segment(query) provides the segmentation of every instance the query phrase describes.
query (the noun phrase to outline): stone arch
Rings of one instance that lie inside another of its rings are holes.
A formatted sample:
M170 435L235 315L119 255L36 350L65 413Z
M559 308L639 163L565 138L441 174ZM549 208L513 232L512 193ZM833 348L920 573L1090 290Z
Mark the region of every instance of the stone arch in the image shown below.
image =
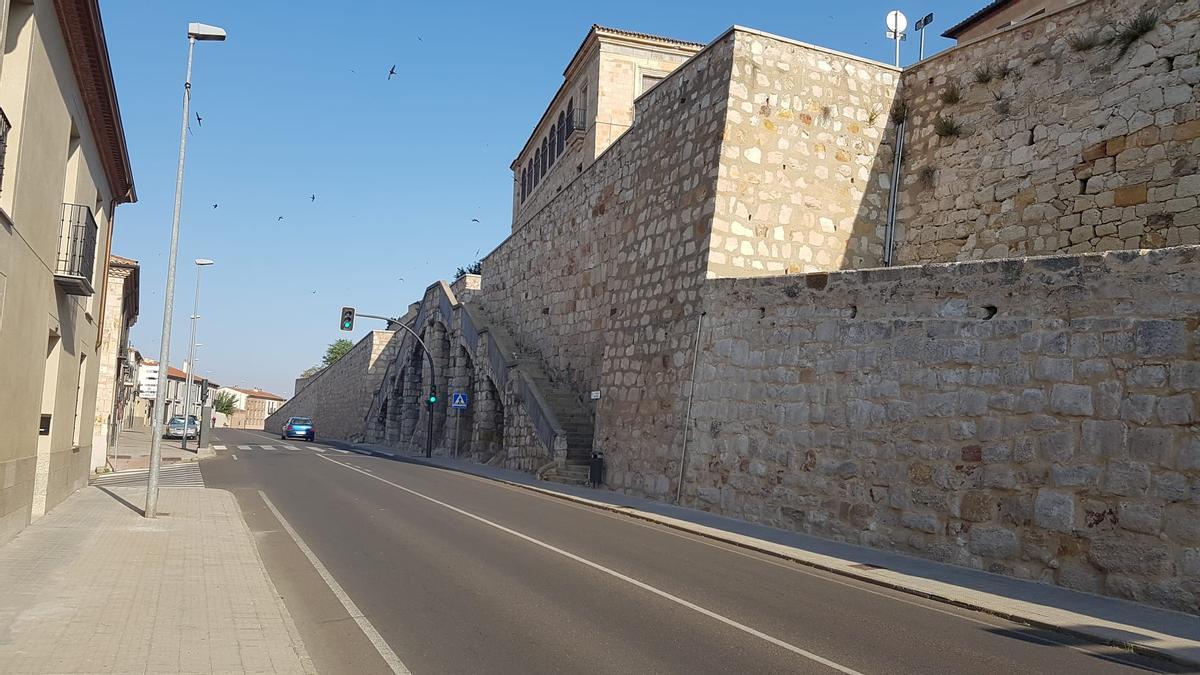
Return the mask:
M405 442L413 440L416 433L421 416L421 398L423 387L423 370L428 367L422 365L424 354L419 344L414 341L413 348L408 357L408 363L405 368L408 375L399 382L403 388L402 403L398 441Z
M452 432L450 439L450 455L469 455L471 446L474 421L475 395L474 388L475 376L473 359L465 346L459 345L456 350L447 393L447 406L452 402L452 397L455 392L463 392L469 396L468 408L460 410L448 410Z
M473 458L481 462L489 462L497 456L504 457L505 408L501 392L492 378L488 376L479 378L475 389L476 403L473 418L472 445Z

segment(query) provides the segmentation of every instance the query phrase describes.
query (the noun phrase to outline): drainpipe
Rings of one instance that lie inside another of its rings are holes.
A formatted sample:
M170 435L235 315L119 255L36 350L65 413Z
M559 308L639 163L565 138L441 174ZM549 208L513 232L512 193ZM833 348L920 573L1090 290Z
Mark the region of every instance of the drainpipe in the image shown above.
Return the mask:
M896 126L896 148L893 166L889 197L887 220L883 257L884 266L889 266L893 264L896 217L900 185L901 167L903 158L905 121L900 121Z
M701 312L698 318L695 339L693 345L693 361L691 371L691 386L685 420L683 446L681 454L680 467L675 500L676 505L680 501L687 455L688 437L692 415L692 410L695 393L695 376L698 359L700 334L704 316L707 312Z

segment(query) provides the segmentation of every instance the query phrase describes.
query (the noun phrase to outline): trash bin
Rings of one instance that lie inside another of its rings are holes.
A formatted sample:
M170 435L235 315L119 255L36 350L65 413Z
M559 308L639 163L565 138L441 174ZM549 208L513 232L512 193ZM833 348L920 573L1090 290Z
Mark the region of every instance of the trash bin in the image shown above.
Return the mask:
M599 487L603 482L603 475L604 463L603 454L595 450L591 455L589 477L589 487Z

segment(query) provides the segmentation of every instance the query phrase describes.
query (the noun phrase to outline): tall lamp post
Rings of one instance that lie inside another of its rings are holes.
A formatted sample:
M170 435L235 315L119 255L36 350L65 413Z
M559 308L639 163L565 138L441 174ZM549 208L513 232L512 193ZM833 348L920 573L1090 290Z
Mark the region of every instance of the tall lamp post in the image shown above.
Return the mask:
M200 23L188 23L188 57L184 88L181 135L177 168L176 185L172 221L172 228L165 293L162 331L160 339L160 367L164 373L169 367L169 355L175 274L178 244L187 136L190 108L191 75L194 46L197 41L224 41L227 33L221 28ZM151 456L148 474L146 503L144 514L147 518L156 518L162 433L166 392L164 386L157 389L153 416Z
M203 268L214 264L214 260L199 258L194 261L196 268L196 274L195 295L193 311L191 318L191 334L189 342L189 352L187 366L184 413L185 419L184 433L182 435L181 448L187 450L187 437L186 432L190 417L191 397L195 367L195 350L198 345L195 344L198 318L198 305L200 294L200 282L201 272ZM196 426L199 432L199 420ZM199 436L196 443L199 444Z

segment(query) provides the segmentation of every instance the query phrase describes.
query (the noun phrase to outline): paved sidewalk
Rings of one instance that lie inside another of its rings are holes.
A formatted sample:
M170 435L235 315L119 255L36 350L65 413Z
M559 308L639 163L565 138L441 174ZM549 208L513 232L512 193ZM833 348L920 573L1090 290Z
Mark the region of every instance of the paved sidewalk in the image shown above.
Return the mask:
M113 471L148 468L151 449L151 434L149 429L121 430L116 446L108 451L108 462ZM189 450L182 450L180 439L163 439L160 445L162 463L192 462L214 456L211 446L196 450L196 440L189 439Z
M158 507L165 514L151 521L140 517L145 489L88 487L81 490L0 548L0 673L315 673L290 616L271 581L233 495L225 491L196 488L161 489Z
M344 444L347 448L468 473L620 513L727 542L875 584L991 614L1029 625L1064 632L1101 644L1118 646L1191 666L1200 666L1200 617L1121 600L1009 577L770 527L610 491L541 481L529 474L445 457L424 458L423 454L404 454L388 448L363 444Z

